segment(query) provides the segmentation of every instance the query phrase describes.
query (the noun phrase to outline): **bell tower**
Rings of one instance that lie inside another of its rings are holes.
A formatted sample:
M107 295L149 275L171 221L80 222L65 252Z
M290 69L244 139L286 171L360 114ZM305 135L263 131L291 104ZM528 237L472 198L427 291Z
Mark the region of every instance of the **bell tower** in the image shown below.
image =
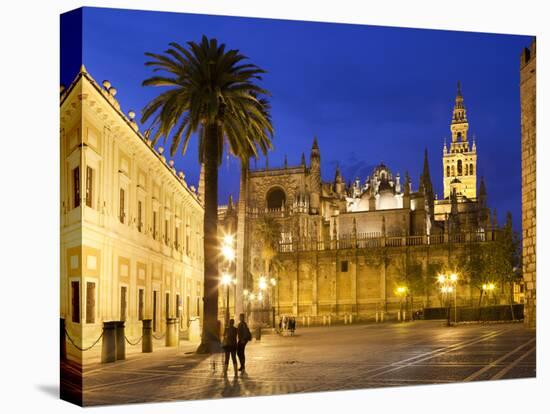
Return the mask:
M462 95L460 81L457 84L457 93L450 126L451 136L451 142L448 148L445 142L443 154L444 199L450 199L453 189L456 193L457 198L465 197L469 199L476 199L477 156L475 138L470 146L468 135L469 125L466 114L466 109L464 105L464 100Z

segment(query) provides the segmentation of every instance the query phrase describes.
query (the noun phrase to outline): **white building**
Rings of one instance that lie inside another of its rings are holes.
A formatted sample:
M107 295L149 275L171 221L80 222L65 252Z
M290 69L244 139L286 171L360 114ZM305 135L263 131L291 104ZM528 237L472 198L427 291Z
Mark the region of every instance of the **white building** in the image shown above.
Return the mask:
M61 313L69 335L83 347L89 346L100 336L104 321L126 321L126 335L130 338L140 338L142 319L152 319L156 335L164 333L166 317L180 317L180 329L186 330L190 319L200 317L203 292L203 207L193 187L189 188L182 172L176 172L173 161L166 161L161 149L155 150L150 143L139 131L132 110L127 116L121 110L115 97L116 91L107 80L100 87L83 67L72 84L61 93L60 117L61 224ZM67 344L67 352L75 357L80 355L73 346Z

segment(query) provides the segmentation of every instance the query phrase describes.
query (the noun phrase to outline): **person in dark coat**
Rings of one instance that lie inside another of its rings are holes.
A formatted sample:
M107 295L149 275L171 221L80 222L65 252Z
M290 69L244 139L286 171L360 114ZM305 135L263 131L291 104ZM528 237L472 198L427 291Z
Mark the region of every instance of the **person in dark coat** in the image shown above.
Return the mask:
M242 312L239 316L239 323L237 329L238 342L237 343L237 355L239 359L240 365L239 371L245 371L245 349L247 342L251 340L252 335L245 321L245 316Z
M224 334L223 343L223 348L225 353L224 370L224 375L227 375L229 361L229 357L231 357L233 364L234 371L234 375L237 376L237 361L236 357L237 343L237 330L234 325L235 322L234 319L230 319L228 325L225 330Z

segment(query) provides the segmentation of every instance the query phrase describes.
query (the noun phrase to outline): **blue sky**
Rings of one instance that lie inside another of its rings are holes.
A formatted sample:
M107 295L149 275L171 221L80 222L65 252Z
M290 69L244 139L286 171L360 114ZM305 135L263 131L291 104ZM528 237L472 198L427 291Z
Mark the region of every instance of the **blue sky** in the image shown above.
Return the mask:
M117 97L124 111L134 109L137 113L159 92L160 88L142 87L141 82L152 74L151 69L144 66L146 51L161 53L173 41L183 44L190 40L199 41L203 34L217 39L233 49L238 49L254 63L267 70L262 85L272 92L272 109L275 131L274 150L269 156L269 166L282 165L286 153L290 165L299 163L302 151L308 156L314 134L319 138L322 174L325 180L333 180L335 165L339 163L345 179L351 182L357 175L363 180L381 160L395 173L409 171L416 189L422 166L424 148L428 148L433 185L440 198L443 190L441 157L444 138L450 136L449 125L456 92L457 79L461 81L470 128L470 136L477 135L478 174L485 177L490 207L498 209L499 222L503 222L505 211L512 211L515 227L519 229L521 210L520 110L519 95L519 58L522 48L531 44L528 36L461 32L355 25L92 8L84 8L82 14L82 48L77 31L81 17L74 13L62 18L61 82L68 86L76 74L81 61L98 83L107 78L118 90ZM238 161L230 158L225 160L220 172L220 202L226 202L229 194L238 197ZM190 145L186 156L175 156L176 167L185 171L188 183L197 184L199 171L196 145ZM266 165L263 159L257 162L258 167Z

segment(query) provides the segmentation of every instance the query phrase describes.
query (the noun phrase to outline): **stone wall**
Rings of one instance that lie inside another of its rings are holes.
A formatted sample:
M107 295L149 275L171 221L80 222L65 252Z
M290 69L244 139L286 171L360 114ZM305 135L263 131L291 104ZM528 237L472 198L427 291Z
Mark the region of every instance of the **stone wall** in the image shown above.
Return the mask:
M418 266L425 281L423 291L413 292L412 309L417 310L427 306L441 306L444 299L440 295L436 285L436 273L432 265L437 263L441 269L455 269L458 264L455 260L462 255L464 244L446 244L434 246L427 245L392 248L365 248L281 253L279 259L283 262L278 277L277 291L274 298L274 305L279 314L312 317L317 322L324 316L330 315L335 320L344 319L345 314L352 314L355 320L374 320L377 312L384 311L388 319L397 318L401 300L395 289L403 283L402 278L407 257L409 266ZM474 306L478 304L479 292L465 284L460 284L457 293L457 301L459 305ZM409 298L409 311L411 306Z
M522 150L522 220L523 242L523 275L526 289L525 324L533 329L536 325L536 42L534 39L529 49L524 49L520 59L520 88L521 110Z

